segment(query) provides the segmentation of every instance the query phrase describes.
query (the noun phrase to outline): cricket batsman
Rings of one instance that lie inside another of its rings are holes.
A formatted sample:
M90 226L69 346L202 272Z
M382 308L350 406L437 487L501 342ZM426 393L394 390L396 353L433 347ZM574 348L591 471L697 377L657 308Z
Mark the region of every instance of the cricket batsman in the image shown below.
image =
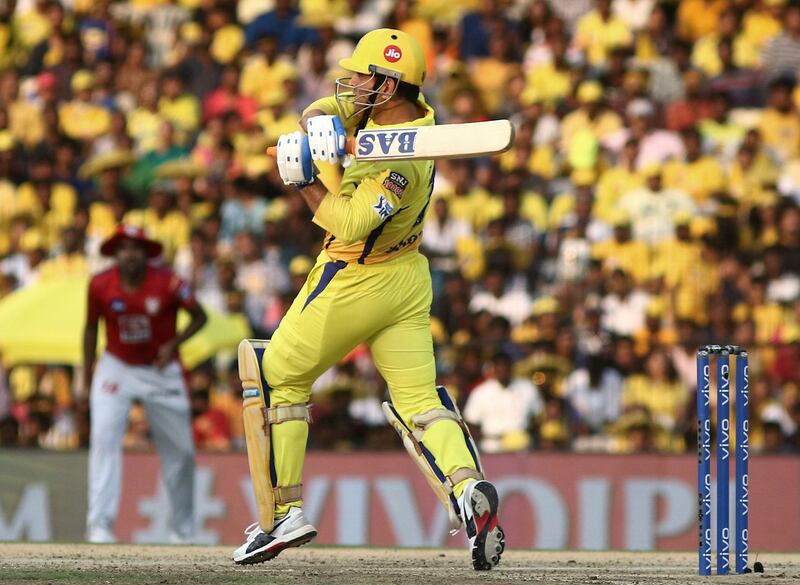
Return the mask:
M381 28L364 35L351 56L338 63L351 75L337 80L335 96L318 100L307 108L300 123L307 133L299 131L279 137L276 159L282 180L298 188L314 215L313 221L326 230L323 249L305 283L270 341L243 340L239 347L239 366L243 387L245 432L259 521L246 530L247 540L232 554L235 563L250 564L270 560L286 548L303 545L314 538L317 530L304 518L301 479L310 420L308 405L313 381L359 344L368 343L376 366L388 384L391 401L383 404L384 415L401 436L404 445L447 510L453 532L465 526L475 570L487 570L498 564L506 543L499 523L497 491L484 477L477 449L453 399L445 388L436 385L433 346L429 322L432 292L428 262L418 251L434 178L434 161L359 161L345 158L345 138L364 128L389 130L434 125L434 112L419 92L425 78L425 63L420 45L404 31ZM338 173L339 162L344 162L343 175Z

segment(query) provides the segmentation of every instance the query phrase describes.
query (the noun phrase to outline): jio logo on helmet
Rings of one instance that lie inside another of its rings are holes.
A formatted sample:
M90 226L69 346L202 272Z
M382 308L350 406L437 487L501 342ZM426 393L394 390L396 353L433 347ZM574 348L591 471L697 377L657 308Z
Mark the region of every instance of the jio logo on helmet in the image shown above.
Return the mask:
M394 63L398 61L402 57L402 53L399 47L394 45L390 45L385 48L384 52L384 56L388 62Z

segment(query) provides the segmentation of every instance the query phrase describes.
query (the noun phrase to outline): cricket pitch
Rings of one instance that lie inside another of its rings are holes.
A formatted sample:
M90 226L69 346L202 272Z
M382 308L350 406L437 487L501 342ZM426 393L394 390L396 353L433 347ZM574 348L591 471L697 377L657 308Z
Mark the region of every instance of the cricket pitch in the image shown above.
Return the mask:
M4 585L38 584L157 585L246 584L273 585L295 584L346 585L388 584L397 585L454 585L519 582L547 584L648 585L709 584L709 578L698 577L696 573L697 555L692 553L656 553L507 550L499 566L490 572L476 572L471 569L466 550L444 549L403 549L324 547L309 546L285 551L273 561L253 566L237 566L230 559L231 547L112 545L37 543L0 543L0 582ZM766 573L732 577L748 582L768 578L770 584L797 583L800 578L800 554L761 554L758 559L765 565Z

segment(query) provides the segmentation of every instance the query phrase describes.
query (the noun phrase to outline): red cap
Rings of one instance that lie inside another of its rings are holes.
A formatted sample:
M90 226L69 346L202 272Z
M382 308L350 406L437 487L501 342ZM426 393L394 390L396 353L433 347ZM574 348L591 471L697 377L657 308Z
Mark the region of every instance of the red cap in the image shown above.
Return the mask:
M147 237L142 227L123 224L119 224L116 229L113 235L103 242L100 248L101 254L105 256L114 256L121 241L127 239L141 243L146 248L147 257L151 259L159 256L162 252L163 248L160 243Z
M54 88L57 84L57 80L56 76L52 73L48 72L42 72L36 77L38 88L41 92L41 90Z

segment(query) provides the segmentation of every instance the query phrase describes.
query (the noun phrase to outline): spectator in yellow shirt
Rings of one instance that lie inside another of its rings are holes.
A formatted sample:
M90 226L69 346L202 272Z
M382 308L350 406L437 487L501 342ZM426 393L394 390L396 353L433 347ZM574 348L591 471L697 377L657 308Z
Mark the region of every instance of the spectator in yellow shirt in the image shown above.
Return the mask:
M72 76L71 85L73 100L60 107L59 112L59 122L62 129L68 137L78 140L92 140L108 132L111 120L111 116L108 110L92 102L92 93L95 83L94 74L87 70L79 70Z
M9 128L14 137L28 147L32 147L42 140L44 133L44 124L41 114L34 104L27 100L19 98L19 87L20 79L15 70L5 72L0 80L0 102L4 103L7 109L9 118Z
M574 211L577 199L580 197L588 198L590 202L593 198L593 190L596 179L596 172L592 169L576 169L571 173L570 178L572 189L563 192L554 197L549 210L548 225L551 230L558 230L563 224L566 217Z
M154 80L148 80L139 89L137 99L139 106L127 114L127 131L134 141L134 150L140 154L156 149L158 145L160 127L165 120L159 111L158 83Z
M589 64L595 67L601 67L605 64L610 50L619 47L626 47L631 45L633 38L629 25L623 20L611 13L611 0L596 0L595 9L588 12L577 21L574 40L576 46L585 52Z
M577 94L580 107L564 117L562 124L562 149L568 153L573 140L584 130L588 130L598 142L602 142L603 138L611 135L622 129L622 121L619 115L606 107L604 100L602 85L596 81L585 81L579 86Z
M784 314L780 304L770 301L766 298L767 281L765 277L759 276L751 279L746 298L755 326L756 343L761 344L770 344L776 341L784 324Z
M730 4L728 0L680 0L677 16L677 26L679 36L688 41L696 41L705 35L712 33L716 28L720 14L727 9Z
M636 169L636 163L639 152L639 143L635 138L631 138L625 144L615 165L610 167L603 171L597 183L594 211L598 218L607 222L613 218L613 210L619 199L629 192L644 186L644 179Z
M746 68L756 68L759 63L759 50L743 35L738 33L738 17L736 11L729 9L720 14L716 30L704 35L695 43L692 54L692 64L710 77L718 75L723 71L723 64L719 54L719 44L724 40L732 43L733 55L733 62L737 67Z
M774 183L777 179L777 171L774 165L764 153L759 153L754 146L747 144L742 144L739 148L735 159L728 170L727 178L728 192L739 201L748 205L754 204L761 194L765 186L770 183Z
M62 230L60 248L55 256L41 263L39 271L39 282L54 281L70 277L85 276L89 274L89 267L84 253L82 232L76 226L68 226Z
M676 215L674 219L675 229L674 238L666 240L657 245L654 250L653 264L663 267L665 271L664 276L666 286L670 289L674 289L688 272L690 267L699 261L701 256L701 246L692 238L691 227L692 217L690 213L683 212Z
M47 155L34 159L31 163L29 175L30 180L22 184L17 190L16 213L29 215L40 230L43 236L45 246L48 250L57 242L60 236L61 229L72 223L77 203L77 195L73 187L65 183L54 180L52 160Z
M620 269L631 275L636 283L640 283L647 279L649 272L650 261L648 248L644 243L632 239L632 227L630 218L619 212L613 220L614 234L613 238L596 244L592 247L592 257L601 261L604 270L608 275L616 269Z
M572 68L567 60L568 43L562 32L548 34L546 43L549 49L550 59L544 62L532 66L526 73L526 90L533 91L542 101L558 102L571 94L573 88L572 75Z
M198 128L200 121L200 105L198 99L184 91L184 81L178 71L174 70L166 72L162 78L162 96L157 103L160 116L173 124L176 132L181 132L185 135L193 133Z
M689 391L678 376L674 366L663 349L652 352L645 363L645 375L633 375L624 383L622 401L626 410L636 407L644 407L653 415L653 420L666 436L655 438L660 451L682 451L685 447L682 435L684 430L682 424L687 418L687 408L689 401Z
M528 187L530 175L527 169L518 168L503 173L502 188L504 193L512 193L519 197L520 211L520 216L531 222L538 232L544 233L547 229L548 219L547 201L542 195ZM500 206L498 203L496 208L493 204L489 211L493 219L500 216Z
M497 113L507 92L507 86L512 77L518 73L520 67L510 60L512 46L509 39L504 31L494 33L489 42L489 57L475 58L470 64L470 75L473 83L480 93L482 101L488 113L493 114Z
M286 78L293 70L292 65L279 57L278 48L278 37L268 35L258 39L256 46L256 54L244 65L240 79L239 88L242 95L254 98L261 104L266 90L281 86Z
M40 2L27 3L28 9L23 12L18 11L14 18L14 24L22 44L26 48L31 49L47 39L51 32L51 24L47 12L50 2Z
M755 6L745 12L742 22L742 34L749 44L760 50L772 39L781 33L783 28L782 17L785 0L757 0Z
M536 135L541 128L535 121L525 121L520 123L516 130L514 146L500 157L500 167L504 173L517 169L524 170L529 173L547 179L553 179L560 166L556 156L556 150L551 142L555 141L557 137L558 125L557 121L549 142L536 143Z
M715 93L710 100L710 117L700 120L697 127L702 137L704 145L712 152L721 153L732 153L736 147L745 137L747 129L731 115L731 101L728 95L721 93Z
M188 218L175 207L172 193L167 185L163 183L156 183L151 187L147 208L133 210L127 213L124 218L124 223L143 227L147 229L150 235L164 246L164 258L170 263L178 251L189 243L190 223Z
M633 337L636 353L641 357L646 356L656 348L666 349L675 345L678 340L677 332L671 327L665 324L666 308L664 301L656 298L649 301L645 311L645 323L643 327L634 332Z
M499 197L492 197L491 193L480 187L472 187L470 184L474 169L472 163L465 161L453 161L449 164L450 172L450 188L440 194L448 199L450 214L455 219L465 221L476 231L484 229L490 220L502 214L502 203Z
M715 192L724 188L724 177L722 169L716 158L703 154L700 134L696 128L690 128L682 133L685 156L684 161L672 160L664 164L663 177L664 184L667 188L678 189L689 193L699 205L704 202Z
M256 115L257 122L261 127L269 145L276 145L280 135L293 132L298 126L300 115L294 110L287 107L289 96L282 85L267 91L263 91L261 102L264 106Z
M780 161L784 162L800 156L800 118L793 104L792 95L795 83L784 79L779 79L770 84L768 107L763 113L758 128L765 144Z
M699 324L704 325L708 323L708 304L711 297L719 292L720 272L719 246L713 236L713 226L707 226L704 233L698 235L701 246L699 258L682 273L674 294L675 312L678 319L689 319ZM698 217L691 227L694 231Z

